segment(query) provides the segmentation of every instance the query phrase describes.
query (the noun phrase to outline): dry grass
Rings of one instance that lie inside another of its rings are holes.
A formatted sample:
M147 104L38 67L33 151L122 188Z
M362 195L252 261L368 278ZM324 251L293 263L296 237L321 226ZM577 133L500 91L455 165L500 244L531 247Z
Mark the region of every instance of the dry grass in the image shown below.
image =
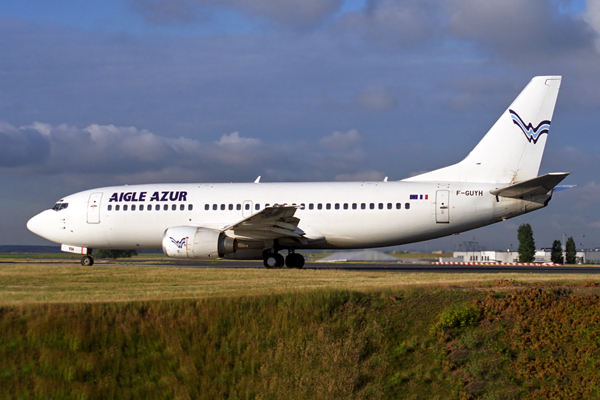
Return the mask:
M417 273L389 272L362 272L335 270L268 270L264 269L176 268L109 265L86 268L74 264L2 263L0 267L0 305L11 305L50 302L101 302L187 298L202 298L220 296L258 295L272 293L297 292L320 288L327 289L369 290L390 288L431 287L446 287L454 285L486 287L487 283L499 280L540 281L587 281L590 275L532 274L507 273L503 274Z

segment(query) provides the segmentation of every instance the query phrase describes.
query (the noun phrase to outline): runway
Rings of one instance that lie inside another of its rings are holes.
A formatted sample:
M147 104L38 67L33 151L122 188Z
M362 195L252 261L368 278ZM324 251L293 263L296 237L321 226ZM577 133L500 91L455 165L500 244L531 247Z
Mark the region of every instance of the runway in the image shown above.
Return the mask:
M506 273L571 274L600 274L600 266L532 266L498 265L480 266L458 265L438 265L397 263L363 262L321 263L317 262L306 262L304 269L323 270L369 271L397 273L472 273L476 274L487 273L493 274ZM240 268L265 269L262 262L258 261L192 261L170 260L144 263L145 264L125 263L129 265L174 267L182 268ZM118 261L115 264L126 264Z

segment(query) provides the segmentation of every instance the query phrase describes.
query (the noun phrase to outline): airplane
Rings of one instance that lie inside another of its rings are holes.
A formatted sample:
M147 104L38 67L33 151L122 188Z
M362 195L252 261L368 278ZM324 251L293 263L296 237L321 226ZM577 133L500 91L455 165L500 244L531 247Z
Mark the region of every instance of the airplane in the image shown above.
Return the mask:
M509 219L547 206L557 186L569 173L538 174L562 77L558 76L535 76L470 153L459 163L398 181L340 182L260 183L260 176L252 183L153 184L107 187L83 191L60 199L52 208L41 212L27 221L27 228L37 235L62 245L61 251L82 254L81 265L93 265L92 249L161 249L169 257L188 259L262 259L266 268L303 268L306 259L297 251L312 249L355 249L400 245L452 235Z

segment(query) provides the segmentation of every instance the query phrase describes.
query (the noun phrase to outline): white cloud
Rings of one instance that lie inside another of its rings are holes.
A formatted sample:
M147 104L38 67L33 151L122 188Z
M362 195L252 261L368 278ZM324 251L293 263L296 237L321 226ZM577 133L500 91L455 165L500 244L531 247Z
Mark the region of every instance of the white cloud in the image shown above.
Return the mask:
M413 47L420 45L432 38L435 32L439 32L440 22L441 1L431 1L409 0L400 1L390 0L368 1L366 9L356 12L349 13L342 17L338 23L338 27L344 31L358 34L369 40L390 44L398 44L402 46Z
M366 171L362 171L351 173L338 174L335 178L336 181L382 181L384 177L383 173L377 171L371 170Z
M220 146L234 146L245 147L254 146L260 144L260 140L255 138L249 138L241 137L237 131L228 134L223 134L219 141L215 142Z
M586 11L582 15L583 20L595 31L596 35L596 46L599 52L600 50L600 0L586 0Z
M346 132L334 131L331 135L324 137L319 140L319 144L324 148L334 151L344 151L361 143L362 138L359 132L355 129L352 129Z

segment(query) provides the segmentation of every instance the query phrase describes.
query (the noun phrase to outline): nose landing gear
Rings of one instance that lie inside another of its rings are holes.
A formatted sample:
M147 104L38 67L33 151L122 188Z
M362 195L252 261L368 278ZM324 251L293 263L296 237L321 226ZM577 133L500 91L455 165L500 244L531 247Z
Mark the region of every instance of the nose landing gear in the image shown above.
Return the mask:
M88 255L86 255L82 257L81 261L81 265L84 266L92 266L94 263L94 258Z

